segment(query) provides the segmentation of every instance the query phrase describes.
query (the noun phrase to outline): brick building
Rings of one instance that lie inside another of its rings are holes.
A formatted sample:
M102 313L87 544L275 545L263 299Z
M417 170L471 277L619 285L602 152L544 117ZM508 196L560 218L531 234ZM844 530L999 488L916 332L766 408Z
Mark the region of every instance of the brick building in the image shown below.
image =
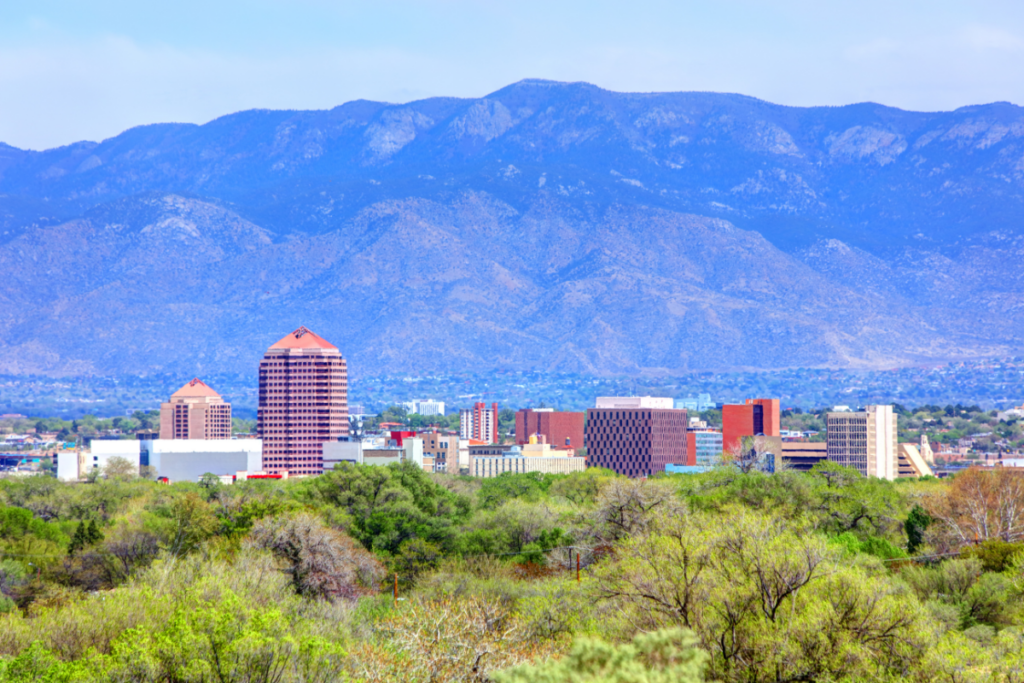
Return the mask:
M742 438L762 435L772 437L780 437L780 404L778 399L760 399L747 399L743 405L724 405L722 409L723 435L722 449L727 453L735 453L742 447Z
M585 412L557 412L550 409L526 409L517 411L516 416L515 431L516 443L520 445L529 443L530 437L536 435L544 436L548 444L555 448L577 451L583 447L584 435Z
M589 467L604 467L629 477L646 477L664 471L667 464L683 465L687 463L687 410L637 407L633 408L602 408L588 409L585 430L585 445L587 449L587 463Z
M160 439L196 439L201 440L230 439L232 434L231 407L219 394L196 377L171 396L169 401L161 404L160 417Z
M286 471L292 475L309 475L323 473L323 444L348 435L347 386L347 365L338 348L304 327L300 327L269 348L259 365L259 403L256 433L263 441L263 464L266 471L272 473Z

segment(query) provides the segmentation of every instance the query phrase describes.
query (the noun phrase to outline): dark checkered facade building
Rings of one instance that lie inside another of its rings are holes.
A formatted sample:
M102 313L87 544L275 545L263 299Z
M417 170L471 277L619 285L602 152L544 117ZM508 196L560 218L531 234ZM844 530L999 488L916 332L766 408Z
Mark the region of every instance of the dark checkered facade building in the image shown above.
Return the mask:
M667 464L685 465L687 461L687 432L688 422L686 410L639 408L588 408L585 430L585 439L588 467L603 467L632 478L647 477L664 471Z

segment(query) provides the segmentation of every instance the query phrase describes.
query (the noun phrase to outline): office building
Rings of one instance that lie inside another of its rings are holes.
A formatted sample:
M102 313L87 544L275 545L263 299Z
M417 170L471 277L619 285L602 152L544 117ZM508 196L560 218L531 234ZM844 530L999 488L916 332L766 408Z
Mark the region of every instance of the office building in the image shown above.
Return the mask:
M170 401L161 404L160 415L160 431L159 438L163 440L184 439L197 440L230 439L232 434L231 407L219 394L196 377L170 396Z
M607 468L629 477L648 477L665 470L668 464L687 465L687 411L671 409L673 399L655 399L644 397L622 399L606 398L598 400L598 405L611 406L588 409L585 430L585 443L588 466ZM670 407L649 407L666 405Z
M256 433L263 441L263 468L270 473L287 471L291 476L320 474L323 470L323 444L348 435L349 426L347 406L347 365L338 348L304 327L300 327L269 348L259 365L259 402Z
M498 443L498 403L492 403L489 409L484 402L478 402L470 409L464 409L460 411L460 438L470 440L476 440L483 443Z
M778 399L747 399L743 404L722 406L723 435L723 451L731 454L738 453L743 447L743 437L763 436L780 437L780 408Z
M720 464L721 460L723 437L722 433L716 430L703 428L692 429L687 430L687 452L686 465L708 468Z
M864 412L831 412L827 414L827 430L826 439L828 460L855 469L863 475L893 480L898 475L897 430L897 415L893 414L892 406L868 406Z
M552 447L568 449L575 452L583 447L585 414L581 412L565 412L548 409L527 409L516 411L515 442L520 445L527 444L532 436L541 434Z
M402 404L406 409L409 414L417 414L425 416L445 416L445 402L440 401L421 399L416 399L412 401L406 402Z

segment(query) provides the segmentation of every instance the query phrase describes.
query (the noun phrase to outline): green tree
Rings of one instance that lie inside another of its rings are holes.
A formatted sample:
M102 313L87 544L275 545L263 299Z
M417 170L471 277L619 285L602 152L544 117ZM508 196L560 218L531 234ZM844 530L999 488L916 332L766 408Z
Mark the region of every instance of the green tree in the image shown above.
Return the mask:
M913 555L923 543L924 539L924 533L933 520L921 506L915 504L908 516L904 524L905 532L908 540L907 545L907 550L909 554Z
M527 664L496 672L491 676L496 683L698 683L703 681L708 655L699 649L692 633L686 629L674 628L636 635L630 643L612 644L598 638L579 638L565 657L533 664Z

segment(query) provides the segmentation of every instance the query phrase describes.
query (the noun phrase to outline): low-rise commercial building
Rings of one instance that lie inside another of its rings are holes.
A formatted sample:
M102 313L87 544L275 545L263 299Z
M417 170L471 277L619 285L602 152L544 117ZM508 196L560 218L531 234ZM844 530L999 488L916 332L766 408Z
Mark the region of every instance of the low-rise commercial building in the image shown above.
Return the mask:
M793 441L783 441L776 462L775 471L789 470L806 472L811 470L818 463L828 459L827 450L827 444L823 442Z
M258 439L157 439L144 440L92 441L91 450L82 453L64 452L58 458L58 478L67 481L75 481L86 477L91 469L102 471L115 457L127 460L139 471L140 466L151 466L156 477L170 482L183 481L198 481L203 475L234 476L241 472L262 472L262 441Z
M150 466L154 468L157 476L170 482L185 481L197 481L204 475L232 476L240 472L254 473L262 471L262 439L198 440L160 440L136 441L141 445Z
M322 447L322 457L325 464L325 471L332 469L339 463L347 462L353 464L383 466L410 461L415 463L421 468L429 472L434 471L434 458L424 454L422 439L405 437L401 446L393 445L379 445L373 442L366 443L360 440L347 440L325 442Z
M112 458L118 458L126 460L134 466L137 473L140 466L140 440L94 440L89 451L64 451L59 453L57 457L57 478L63 481L76 481L86 478L91 470L96 470L102 472Z
M475 455L471 457L470 475L487 478L499 475L506 472L516 473L535 472L550 474L568 474L585 470L587 465L586 458L573 456L572 451L553 448L541 438L534 436L528 444L510 445L500 454Z

